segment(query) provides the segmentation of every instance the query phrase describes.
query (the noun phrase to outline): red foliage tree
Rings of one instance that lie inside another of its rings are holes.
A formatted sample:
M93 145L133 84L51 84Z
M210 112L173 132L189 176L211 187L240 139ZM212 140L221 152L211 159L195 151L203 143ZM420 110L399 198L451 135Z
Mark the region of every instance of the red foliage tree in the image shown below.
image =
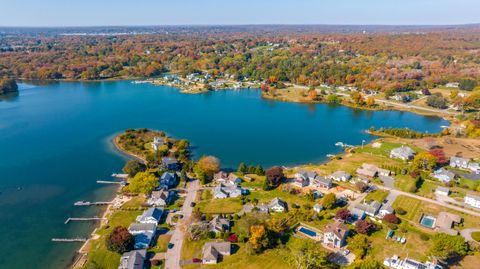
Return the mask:
M127 252L133 250L135 242L133 235L124 227L120 226L116 226L112 231L106 240L107 249L118 253L122 253Z
M397 218L394 214L386 214L383 218L383 220L389 223L394 224L398 224L399 222L398 216Z
M268 92L269 90L269 85L267 84L262 84L261 87L261 91L264 92Z
M279 166L273 166L267 170L265 174L266 178L273 186L277 186L280 184L284 177L283 169Z
M449 161L445 155L445 152L440 148L434 148L429 151L429 153L436 157L437 161L435 162L440 165L444 165L448 163Z
M358 220L355 225L355 230L357 233L364 234L369 234L375 230L375 224L371 222L364 220Z
M347 220L348 219L352 216L349 210L347 209L341 209L336 213L335 218L343 220Z
M232 234L228 237L228 241L232 243L236 243L238 241L238 237L234 234Z

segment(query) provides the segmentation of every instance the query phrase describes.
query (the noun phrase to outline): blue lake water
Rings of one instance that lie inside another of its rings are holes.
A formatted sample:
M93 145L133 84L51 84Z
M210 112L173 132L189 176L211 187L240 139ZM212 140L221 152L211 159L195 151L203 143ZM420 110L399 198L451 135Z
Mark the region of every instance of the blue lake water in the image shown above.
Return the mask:
M0 216L0 268L62 268L69 264L79 244L62 244L49 242L52 237L88 236L95 224L85 223L62 224L68 216L92 216L100 214L101 208L74 208L73 203L79 200L106 200L113 196L114 187L100 186L94 182L99 179L108 179L111 173L120 171L126 159L112 148L110 140L114 135L128 128L151 128L166 131L170 136L191 140L196 158L207 153L221 158L223 168L234 168L241 162L255 164L259 163L267 167L274 164L291 165L324 161L326 154L341 152L334 144L339 141L359 145L363 139L370 141L372 137L363 132L370 127L408 127L419 131L438 132L447 122L440 118L422 116L406 112L388 111L362 111L340 106L299 104L262 100L259 90L222 91L196 95L181 94L174 88L144 84L132 84L128 81L91 83L73 82L61 82L35 86L21 85L19 96L0 101Z

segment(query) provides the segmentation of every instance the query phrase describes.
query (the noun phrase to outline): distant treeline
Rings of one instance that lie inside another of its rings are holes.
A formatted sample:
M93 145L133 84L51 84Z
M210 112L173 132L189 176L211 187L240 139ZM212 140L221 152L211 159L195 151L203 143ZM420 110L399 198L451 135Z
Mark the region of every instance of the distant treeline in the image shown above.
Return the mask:
M369 131L372 133L376 133L388 135L403 138L416 139L420 138L436 136L440 136L442 134L438 133L432 133L434 134L419 132L420 131L415 131L408 128L381 128L377 130L373 127L371 127Z

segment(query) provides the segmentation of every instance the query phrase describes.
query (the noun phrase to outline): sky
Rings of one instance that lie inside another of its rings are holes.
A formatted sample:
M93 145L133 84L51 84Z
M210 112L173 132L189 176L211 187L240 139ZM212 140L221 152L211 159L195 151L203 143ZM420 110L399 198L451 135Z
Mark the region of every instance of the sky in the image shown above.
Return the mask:
M480 0L168 0L12 0L0 0L0 26L76 26L149 25L223 25L256 24L346 24L365 25L369 24L384 25L435 25L480 23Z

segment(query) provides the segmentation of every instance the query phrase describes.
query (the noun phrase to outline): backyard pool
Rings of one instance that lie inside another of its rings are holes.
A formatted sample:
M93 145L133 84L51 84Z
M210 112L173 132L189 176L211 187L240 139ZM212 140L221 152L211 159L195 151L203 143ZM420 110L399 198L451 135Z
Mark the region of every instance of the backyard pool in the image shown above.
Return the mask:
M435 224L436 218L432 216L424 215L423 215L420 222L421 225L428 228L433 228Z
M311 237L316 237L317 235L317 233L304 227L302 227L299 229L299 233L300 232Z

